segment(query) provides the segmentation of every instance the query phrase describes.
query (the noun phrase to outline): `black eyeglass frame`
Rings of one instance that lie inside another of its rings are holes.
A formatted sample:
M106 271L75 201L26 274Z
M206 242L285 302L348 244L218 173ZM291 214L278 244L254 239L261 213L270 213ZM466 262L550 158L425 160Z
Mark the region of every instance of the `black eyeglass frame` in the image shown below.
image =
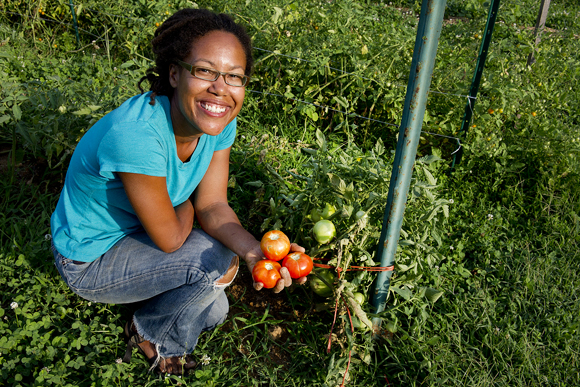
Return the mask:
M223 72L210 68L203 66L195 66L187 63L180 60L176 60L177 63L190 72L192 76L202 80L214 82L220 77L218 76L223 76L224 82L228 85L235 87L245 87L248 83L250 81L250 77L242 74ZM203 69L217 73L216 77L212 80L213 79L208 79L202 78L196 75L195 74L195 69ZM242 85L234 85L228 82L226 76L231 75L242 78Z

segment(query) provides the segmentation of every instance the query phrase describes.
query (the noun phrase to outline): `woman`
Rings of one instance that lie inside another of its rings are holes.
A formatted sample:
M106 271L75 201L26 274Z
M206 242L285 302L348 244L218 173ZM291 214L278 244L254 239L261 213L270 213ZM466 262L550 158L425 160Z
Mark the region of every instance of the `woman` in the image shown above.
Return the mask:
M196 366L190 356L202 331L212 329L225 320L229 305L224 290L233 280L238 270L238 256L244 259L251 271L256 262L264 258L257 240L243 228L227 201L227 189L230 150L236 134L236 118L243 104L245 88L252 70L251 42L244 29L225 15L217 15L206 10L184 9L174 14L157 29L152 45L156 60L144 79L150 83L151 92L133 97L97 122L80 141L72 157L61 196L51 219L55 263L63 279L75 293L91 301L118 304L146 301L124 328L129 342L124 361L130 361L132 348L136 348L148 358L152 367L161 373L182 374ZM282 269L282 277L273 291L278 292L292 283L288 270ZM194 215L202 227L192 231ZM292 251L304 251L303 247L293 244ZM302 285L307 279L303 277L296 281ZM261 290L262 284L254 284L256 290Z

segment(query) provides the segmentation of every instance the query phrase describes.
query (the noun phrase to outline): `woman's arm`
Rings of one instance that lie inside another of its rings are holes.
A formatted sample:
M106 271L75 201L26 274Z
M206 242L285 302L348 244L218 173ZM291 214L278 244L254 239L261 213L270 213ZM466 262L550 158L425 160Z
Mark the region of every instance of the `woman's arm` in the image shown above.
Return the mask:
M175 251L181 247L192 230L194 211L192 203L188 200L173 208L167 189L166 177L158 177L124 172L119 174L129 200L146 232L155 244L163 251L167 253Z
M211 236L218 240L235 253L246 261L251 272L256 262L264 258L263 254L260 249L260 243L247 231L243 228L237 216L228 204L227 197L227 187L229 172L229 162L230 148L215 152L209 167L194 194L193 204L197 218L203 230ZM274 289L275 293L281 291L284 287L292 285L292 280L287 269L282 267L281 273L282 277ZM293 251L299 251L304 252L304 248L292 243ZM255 283L254 287L259 291L262 287L262 283ZM304 283L307 278L301 278L296 282Z

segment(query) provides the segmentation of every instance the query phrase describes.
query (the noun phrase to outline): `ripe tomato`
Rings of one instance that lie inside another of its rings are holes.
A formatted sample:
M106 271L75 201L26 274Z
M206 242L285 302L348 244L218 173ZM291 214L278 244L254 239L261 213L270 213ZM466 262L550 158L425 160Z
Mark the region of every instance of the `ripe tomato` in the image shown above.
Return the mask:
M279 272L281 265L277 262L265 259L256 263L252 272L253 278L255 282L260 282L265 286L263 287L269 289L275 287L278 281L281 277Z
M307 255L303 253L298 252L294 252L287 255L282 262L282 266L287 268L290 274L291 278L295 279L303 277L307 275L312 271L313 267L313 262L311 258Z
M289 253L290 249L290 241L288 237L282 232L278 230L273 230L267 232L263 237L260 244L261 249L265 256L269 259L274 261L278 261L282 259Z

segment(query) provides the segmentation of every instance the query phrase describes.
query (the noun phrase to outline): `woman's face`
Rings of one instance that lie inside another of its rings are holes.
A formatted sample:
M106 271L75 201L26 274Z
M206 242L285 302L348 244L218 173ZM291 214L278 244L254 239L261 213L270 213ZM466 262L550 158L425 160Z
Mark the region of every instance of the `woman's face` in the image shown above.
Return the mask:
M174 64L170 68L170 83L175 88L171 102L171 113L175 135L195 138L203 134L218 135L238 114L242 106L245 95L245 88L227 85L221 74L215 82L195 78L187 69ZM246 64L246 57L243 47L235 35L222 31L213 31L196 40L193 44L191 52L183 61L194 66L201 66L219 71L244 75Z

